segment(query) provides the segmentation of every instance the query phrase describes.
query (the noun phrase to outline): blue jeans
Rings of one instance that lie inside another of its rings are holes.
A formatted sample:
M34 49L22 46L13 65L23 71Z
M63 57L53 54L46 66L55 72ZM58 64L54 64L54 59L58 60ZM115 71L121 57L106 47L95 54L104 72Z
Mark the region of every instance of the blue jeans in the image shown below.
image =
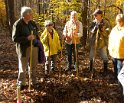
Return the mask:
M124 59L122 59L112 58L112 60L114 67L114 75L116 79L118 75L121 70L121 67L122 69Z
M66 43L65 47L66 46L66 50L67 50L67 56L68 56L68 68L71 68L72 65L72 52L74 57L74 66L76 67L78 65L78 60L77 63L76 63L76 55L75 55L75 45L74 44L68 44ZM78 58L78 49L79 49L79 44L76 44L77 58ZM77 64L77 65L76 64Z
M123 66L118 75L118 79L122 86L123 90L123 96L124 94L124 66Z

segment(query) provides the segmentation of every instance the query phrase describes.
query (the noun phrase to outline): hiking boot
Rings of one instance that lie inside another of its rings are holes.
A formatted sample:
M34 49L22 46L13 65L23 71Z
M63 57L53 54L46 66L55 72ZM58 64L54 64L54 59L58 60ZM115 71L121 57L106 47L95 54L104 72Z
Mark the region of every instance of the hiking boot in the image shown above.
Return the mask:
M93 71L93 60L90 60L89 69L88 71L91 72Z
M21 81L18 81L17 86L21 88L19 89L22 90L26 89L26 85L24 83L23 85Z
M105 77L108 73L108 61L104 61L103 63L103 67L104 71L103 74Z

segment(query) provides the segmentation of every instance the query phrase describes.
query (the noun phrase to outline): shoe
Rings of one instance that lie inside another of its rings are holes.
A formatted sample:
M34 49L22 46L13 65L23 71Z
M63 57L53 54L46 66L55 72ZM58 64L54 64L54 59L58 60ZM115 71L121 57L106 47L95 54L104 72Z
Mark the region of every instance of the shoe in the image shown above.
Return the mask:
M33 89L34 88L38 88L39 87L39 83L37 82L33 83L32 84Z
M22 90L26 89L26 85L24 83L23 85L21 81L18 81L17 86L18 88L19 86L21 91Z
M26 89L26 85L21 85L20 88L20 90L22 90Z
M51 69L50 72L53 72L51 73L55 72L55 69Z
M65 68L65 72L68 72L72 70L71 68L67 68L66 70Z
M67 72L72 70L75 69L74 66L70 65L66 67L68 68L65 69L66 72L67 70Z
M71 66L70 68L71 70L75 69L75 66Z
M50 71L46 70L45 71L45 75L49 75L50 73Z
M73 71L76 72L77 71L74 67Z
M52 74L53 73L58 71L55 69L51 69Z
M32 80L31 85L34 86L32 85L37 85L38 84L37 80Z
M18 88L21 90L23 90L27 88L27 86L25 85L17 85L17 89Z
M108 72L106 71L105 72L104 70L103 75L105 78L108 74Z

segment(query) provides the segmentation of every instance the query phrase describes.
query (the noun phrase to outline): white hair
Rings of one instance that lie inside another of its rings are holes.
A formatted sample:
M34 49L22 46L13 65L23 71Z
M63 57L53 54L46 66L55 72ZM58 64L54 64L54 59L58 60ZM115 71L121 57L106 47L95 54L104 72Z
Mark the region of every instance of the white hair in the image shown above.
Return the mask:
M31 13L32 11L33 10L29 7L24 6L24 7L21 8L21 17L25 17L24 16L28 14L26 13Z
M76 11L72 11L70 15L70 20L73 20L73 16L76 16L74 17L78 18L78 13Z
M76 14L77 16L77 12L76 11L72 11L71 14L71 16Z
M120 20L124 22L124 14L118 14L116 17L116 21L119 20Z

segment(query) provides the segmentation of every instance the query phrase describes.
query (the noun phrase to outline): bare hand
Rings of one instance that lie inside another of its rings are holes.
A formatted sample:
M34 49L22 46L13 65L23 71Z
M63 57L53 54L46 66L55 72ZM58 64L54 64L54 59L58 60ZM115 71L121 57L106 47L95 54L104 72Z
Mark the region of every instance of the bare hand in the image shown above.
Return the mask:
M72 36L76 39L77 37L78 39L78 35L76 34Z
M70 42L72 39L70 36L66 36L66 41Z
M34 35L30 35L26 38L28 38L28 40L34 40L35 38L35 36Z
M103 32L105 31L105 27L104 25L101 29L102 33Z

